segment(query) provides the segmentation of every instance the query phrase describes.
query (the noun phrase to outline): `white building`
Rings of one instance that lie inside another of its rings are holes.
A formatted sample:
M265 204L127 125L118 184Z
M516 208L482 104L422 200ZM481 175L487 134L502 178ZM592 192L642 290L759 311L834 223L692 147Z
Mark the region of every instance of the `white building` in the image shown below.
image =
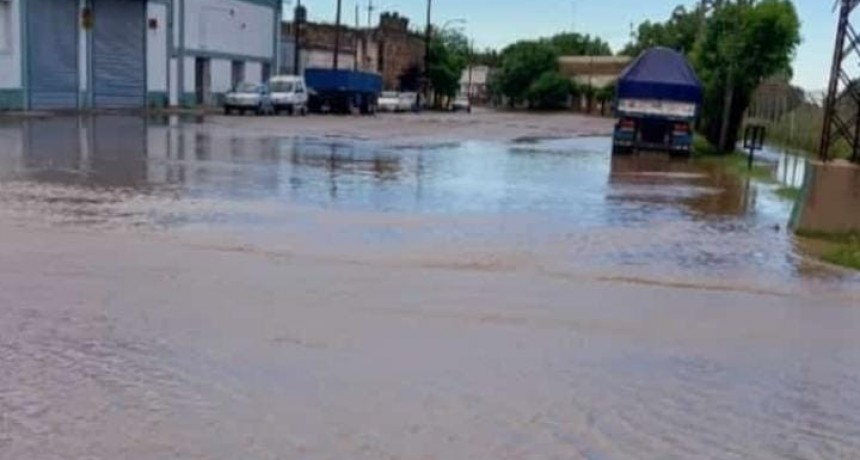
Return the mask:
M488 85L491 71L491 67L481 65L467 67L461 74L459 94L467 96L475 102L485 102L488 98Z
M0 0L0 110L44 110L94 108L130 108L148 106L181 105L188 106L216 102L237 81L259 82L267 79L272 69L277 67L281 2L277 0Z

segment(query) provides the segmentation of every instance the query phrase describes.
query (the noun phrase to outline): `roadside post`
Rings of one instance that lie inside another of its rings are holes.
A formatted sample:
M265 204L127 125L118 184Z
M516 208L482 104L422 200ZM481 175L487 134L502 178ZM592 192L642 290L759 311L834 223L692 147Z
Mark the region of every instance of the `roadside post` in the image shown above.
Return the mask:
M766 133L766 128L761 125L754 125L747 125L744 131L743 144L744 149L749 151L748 162L748 170L753 168L755 151L763 149Z

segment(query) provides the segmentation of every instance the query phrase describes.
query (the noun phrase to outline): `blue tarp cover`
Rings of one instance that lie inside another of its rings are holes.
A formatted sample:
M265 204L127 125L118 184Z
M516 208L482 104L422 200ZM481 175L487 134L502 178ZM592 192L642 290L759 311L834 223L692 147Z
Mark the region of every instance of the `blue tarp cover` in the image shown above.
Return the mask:
M316 69L306 69L305 74L307 85L317 91L345 91L371 93L379 93L382 89L382 78L380 75L373 73L344 70Z
M703 91L702 86L691 65L683 55L673 50L666 48L658 47L647 50L626 68L618 80L617 97L627 99L650 99L667 100L700 104L703 97Z

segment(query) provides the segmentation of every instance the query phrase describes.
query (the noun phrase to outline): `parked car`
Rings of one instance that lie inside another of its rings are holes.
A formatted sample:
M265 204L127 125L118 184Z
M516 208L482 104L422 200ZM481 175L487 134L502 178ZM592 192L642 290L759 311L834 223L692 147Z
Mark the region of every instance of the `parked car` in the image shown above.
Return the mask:
M242 115L247 111L252 111L259 115L262 115L274 113L271 95L267 86L262 84L243 82L236 85L234 89L226 94L224 105L224 113L228 115L235 111Z
M274 76L270 81L269 86L275 113L286 111L291 114L295 114L306 115L308 111L308 90L304 78L300 76L290 75Z
M378 110L382 112L395 112L399 111L400 103L400 94L396 92L382 92L378 99Z
M471 103L468 97L464 96L457 96L451 104L451 110L455 112L462 111L469 113L471 113Z

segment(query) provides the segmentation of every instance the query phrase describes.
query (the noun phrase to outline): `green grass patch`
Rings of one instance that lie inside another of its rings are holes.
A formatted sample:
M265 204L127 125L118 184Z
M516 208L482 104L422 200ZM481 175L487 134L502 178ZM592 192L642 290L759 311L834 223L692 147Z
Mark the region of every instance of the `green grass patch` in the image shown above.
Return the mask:
M838 233L819 232L799 230L795 233L801 237L811 240L815 240L823 243L820 248L814 251L817 256L824 261L836 265L853 269L860 270L860 232Z
M860 238L855 238L853 241L836 244L835 249L823 254L822 259L830 263L844 267L860 270Z
M802 190L800 188L787 186L784 186L779 188L775 191L776 195L784 199L791 201L797 201L800 199Z
M749 168L748 159L748 153L738 150L730 154L725 154L721 153L702 136L694 135L693 146L694 158L702 164L719 167L735 175L742 177L749 177L767 183L774 183L778 182L773 178L773 172L768 166L753 162L752 168Z

